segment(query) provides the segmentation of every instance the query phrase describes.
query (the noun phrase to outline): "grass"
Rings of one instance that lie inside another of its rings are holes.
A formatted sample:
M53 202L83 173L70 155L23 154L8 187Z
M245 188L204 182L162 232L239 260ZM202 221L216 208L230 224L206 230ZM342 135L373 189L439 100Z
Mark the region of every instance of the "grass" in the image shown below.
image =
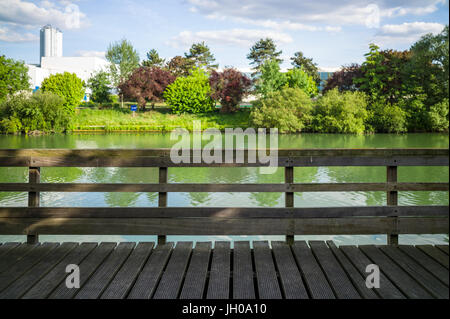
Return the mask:
M152 131L167 132L177 128L184 128L192 132L193 121L197 120L201 121L202 130L209 128L216 128L220 130L239 127L244 128L249 127L249 110L245 109L232 114L222 114L217 111L215 112L200 114L172 114L171 110L161 105L152 110L147 110L144 112L136 112L134 117L129 108L120 108L116 107L103 109L93 108L82 108L78 109L73 120L73 127L74 131Z

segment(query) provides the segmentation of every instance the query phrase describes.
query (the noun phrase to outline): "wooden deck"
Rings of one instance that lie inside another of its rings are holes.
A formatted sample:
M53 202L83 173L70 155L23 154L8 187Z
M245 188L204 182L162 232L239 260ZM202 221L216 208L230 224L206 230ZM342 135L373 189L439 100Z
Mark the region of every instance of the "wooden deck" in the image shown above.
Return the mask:
M393 299L416 298L449 298L449 246L419 246L337 246L332 242L310 241L299 241L290 246L283 242L272 242L270 247L268 241L253 242L253 249L248 242L235 242L233 250L228 242L216 242L213 249L211 242L200 242L194 246L192 242L169 243L156 246L152 243L61 243L24 244L8 243L0 245L0 299L66 298L89 299L93 298L184 299L304 299L308 298L323 299L364 299L383 298ZM377 264L381 269L380 289L369 289L365 287L366 269L367 264ZM65 284L67 264L75 264L80 266L80 289L68 289Z

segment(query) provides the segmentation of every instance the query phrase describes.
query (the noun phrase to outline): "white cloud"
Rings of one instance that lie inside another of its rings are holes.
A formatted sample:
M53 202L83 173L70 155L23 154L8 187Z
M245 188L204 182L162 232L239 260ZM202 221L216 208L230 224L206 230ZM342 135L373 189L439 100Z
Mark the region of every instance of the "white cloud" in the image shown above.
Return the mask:
M86 57L96 57L100 58L105 59L105 51L94 51L84 50L80 50L75 53L75 56Z
M7 27L4 27L0 26L0 41L11 42L26 42L35 41L39 39L40 38L36 35L31 33L20 33L13 30Z
M195 32L187 31L180 32L179 34L168 41L167 44L177 48L181 47L183 48L188 47L194 43L204 41L208 43L214 43L220 45L226 45L248 47L261 38L269 37L280 44L293 42L291 36L285 33L275 31L248 29L232 29L230 30L208 31L199 31Z
M417 22L412 22L410 23L396 24L392 24L384 25L379 29L375 37L374 42L380 45L399 44L410 44L416 41L424 35L429 33L436 34L442 31L445 25L439 23Z

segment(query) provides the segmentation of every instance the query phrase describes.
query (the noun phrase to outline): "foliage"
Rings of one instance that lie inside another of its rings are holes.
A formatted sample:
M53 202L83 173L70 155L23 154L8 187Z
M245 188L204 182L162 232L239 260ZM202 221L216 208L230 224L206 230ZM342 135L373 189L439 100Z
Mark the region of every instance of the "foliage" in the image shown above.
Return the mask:
M173 82L175 78L169 71L156 67L151 68L145 67L136 68L127 80L119 85L119 91L126 97L136 100L140 108L144 110L147 102L162 101L163 93L167 86Z
M110 71L112 78L113 85L116 87L122 82L126 80L131 73L139 66L139 55L131 43L125 39L120 40L122 41L115 42L110 44L105 55L107 60L110 62Z
M448 98L436 104L431 106L428 116L429 116L429 120L430 126L432 131L437 131L441 132L443 131L448 132L449 128L449 100Z
M365 132L366 128L364 124L368 116L366 108L367 106L367 99L365 94L361 92L347 92L341 93L336 89L334 89L329 91L319 98L313 114L312 129L317 132L330 133L352 133L361 134Z
M91 96L91 100L98 103L108 103L112 102L111 95L111 83L110 78L108 73L104 71L98 71L91 76L88 81L87 86L92 90Z
M295 67L293 68L298 68L303 70L304 71L310 76L312 77L317 86L321 83L320 82L319 70L316 63L314 63L312 58L306 58L301 51L297 51L299 52L294 53L294 57L291 57L292 62L290 63Z
M300 88L311 97L318 95L318 90L317 85L313 77L308 74L302 69L295 68L290 70L286 74L286 85L291 88Z
M405 111L397 104L393 105L382 99L371 103L368 107L368 117L366 123L367 129L368 131L388 133L402 133L407 131L407 115Z
M151 49L147 54L147 60L145 60L142 62L142 66L149 67L157 67L161 68L163 67L165 63L165 59L160 57L158 53L155 49Z
M41 90L44 92L51 92L56 94L64 99L64 105L67 111L73 113L76 107L80 105L85 93L85 85L84 81L77 77L75 73L64 72L51 75L49 77L45 78L41 85Z
M14 94L16 92L23 90L28 90L30 86L28 74L28 69L22 61L16 61L1 55L0 58L0 101L4 99L8 95Z
M192 68L193 64L192 60L185 58L181 56L176 56L170 60L167 64L167 68L175 77L184 76L188 76Z
M253 67L256 72L252 75L256 75L259 72L260 68L266 61L271 60L275 60L279 64L283 61L279 57L282 53L282 51L276 51L276 45L274 41L270 38L264 38L266 39L261 39L254 44L250 50L250 52L246 57L251 61L250 63Z
M206 69L210 70L218 68L218 64L213 64L215 61L214 55L211 52L209 47L203 42L199 43L193 43L190 49L188 53L185 53L185 58L192 61L195 67L201 68L206 67Z
M3 101L0 107L0 131L6 133L18 133L23 132L27 133L32 131L53 132L63 132L70 129L70 121L71 115L64 105L64 99L53 93L39 92L31 95L27 94L21 94L10 97Z
M339 71L334 72L331 76L327 81L323 91L324 92L328 91L334 88L338 88L339 92L348 91L355 91L359 88L359 84L354 83L354 79L362 77L362 73L361 66L358 64L354 63L347 66L343 66Z
M253 82L247 77L237 70L232 68L227 68L220 72L212 71L209 80L212 92L212 98L215 100L219 100L221 105L221 112L226 113L235 112L242 99L248 92Z
M201 69L197 68L194 68L189 76L185 77L179 77L171 84L167 87L164 93L164 98L171 107L174 113L203 113L212 111L214 108L214 102L211 96L211 90L207 73Z
M305 129L310 124L311 120L312 102L308 95L302 90L298 88L285 88L279 91L271 93L266 97L254 102L250 117L251 123L257 127L270 128L277 128L282 133L290 133L299 132Z

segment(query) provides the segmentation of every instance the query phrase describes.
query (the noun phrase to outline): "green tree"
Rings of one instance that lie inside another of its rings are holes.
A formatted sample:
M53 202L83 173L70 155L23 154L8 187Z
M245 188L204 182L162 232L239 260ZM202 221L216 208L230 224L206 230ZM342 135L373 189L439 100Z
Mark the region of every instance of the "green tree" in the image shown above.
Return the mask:
M110 63L110 70L113 84L116 88L122 82L127 79L134 69L139 68L139 55L131 43L125 39L120 40L122 41L115 42L110 44L107 50L106 54L106 58Z
M295 68L287 71L286 76L287 86L291 88L300 88L311 97L318 95L318 90L317 85L313 77L308 74L302 69Z
M147 60L145 60L142 62L142 66L149 67L157 67L161 68L163 67L165 63L165 59L160 57L158 53L155 49L151 49L147 54Z
M87 85L92 91L91 95L91 99L95 102L102 103L107 103L111 102L111 83L109 73L102 71L98 71L91 76L88 81Z
M51 92L63 98L64 100L64 105L67 111L74 113L76 107L80 105L85 93L85 82L77 77L75 73L63 72L65 73L58 73L45 78L41 85L41 90L44 92Z
M185 53L185 58L191 60L196 67L201 68L205 67L209 70L218 68L218 64L214 64L215 60L214 56L211 52L209 47L203 42L199 43L194 43L189 50L189 52Z
M306 72L308 75L312 77L316 84L316 85L320 85L320 81L319 70L316 63L314 63L312 58L306 58L303 53L304 52L299 51L295 53L294 52L294 57L291 57L292 62L291 63L294 67L295 68L299 68Z
M256 81L255 89L257 93L258 93L264 97L267 97L271 93L279 90L286 85L287 81L286 75L280 71L280 66L276 59L271 59L265 61L259 68L260 74Z
M250 52L246 57L251 61L250 63L253 67L255 71L253 75L256 75L259 71L261 66L267 61L272 59L276 61L279 65L282 61L279 57L282 53L282 51L277 51L275 42L270 38L264 38L266 39L261 39L254 44L250 50Z
M173 76L177 77L182 76L188 76L190 71L191 70L193 65L192 60L186 58L181 56L175 56L167 63L166 68L171 72Z
M30 86L28 74L28 69L22 61L18 61L5 57L3 54L0 58L0 101L6 97L6 96L22 90L27 90Z

